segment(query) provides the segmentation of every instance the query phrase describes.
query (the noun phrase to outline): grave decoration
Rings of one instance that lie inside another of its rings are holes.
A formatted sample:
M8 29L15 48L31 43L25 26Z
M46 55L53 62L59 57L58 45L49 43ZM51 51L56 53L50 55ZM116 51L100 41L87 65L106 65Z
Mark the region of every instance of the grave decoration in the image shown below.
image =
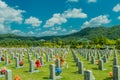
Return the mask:
M56 76L59 76L61 74L62 70L61 68L56 68L55 70Z
M113 77L113 72L111 72L113 71L109 72L109 76L112 77Z
M1 61L5 61L5 59L4 54L1 58Z
M64 65L65 61L65 59L61 57L60 58L61 65Z
M8 63L11 63L12 61L13 60L8 60Z
M98 61L100 60L96 60L96 64L98 64Z
M5 67L4 69L3 67L0 71L1 74L4 75L6 71Z
M22 62L21 60L19 63L20 66L23 66L24 64L23 60Z
M40 68L42 66L40 61L38 60L35 61L36 68Z
M14 79L15 80L21 80L20 77L21 76L16 75Z

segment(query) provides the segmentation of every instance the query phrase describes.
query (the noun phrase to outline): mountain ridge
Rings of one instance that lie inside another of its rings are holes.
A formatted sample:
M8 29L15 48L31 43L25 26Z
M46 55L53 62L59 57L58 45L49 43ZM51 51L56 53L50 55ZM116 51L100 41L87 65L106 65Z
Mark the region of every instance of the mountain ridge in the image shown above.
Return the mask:
M106 27L101 27L103 26L98 27L94 27L90 28L91 27L86 28L74 33L66 35L52 36L45 36L41 37L29 36L24 36L13 34L7 33L9 34L0 34L0 40L2 40L6 38L13 39L29 40L34 40L32 41L44 39L47 40L52 40L58 38L67 40L65 39L76 39L76 40L80 38L86 38L90 40L94 39L96 37L100 38L98 37L102 36L106 36L104 37L111 39L116 39L120 38L120 25L116 25L118 26Z

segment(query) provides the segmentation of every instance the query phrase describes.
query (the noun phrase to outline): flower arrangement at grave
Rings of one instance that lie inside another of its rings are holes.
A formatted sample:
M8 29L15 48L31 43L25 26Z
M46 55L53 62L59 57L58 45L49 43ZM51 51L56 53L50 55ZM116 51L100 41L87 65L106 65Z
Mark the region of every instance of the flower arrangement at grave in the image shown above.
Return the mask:
M60 57L61 66L62 64L63 66L65 62L64 58Z
M46 60L44 60L44 63L46 63Z
M5 57L3 55L1 58L1 61L5 61Z
M98 64L98 60L96 60L96 64Z
M59 76L61 74L62 70L61 68L56 68L55 70L56 76Z
M20 66L23 66L24 64L23 60L22 62L21 60L19 63Z
M109 72L109 76L112 77L113 77L113 72L111 72L113 71Z
M11 63L13 61L9 60L8 59L8 63Z
M19 76L17 74L14 79L15 80L21 80Z
M40 60L36 60L35 62L36 68L40 68L42 66Z
M2 68L0 71L1 74L4 75L6 71L6 68Z

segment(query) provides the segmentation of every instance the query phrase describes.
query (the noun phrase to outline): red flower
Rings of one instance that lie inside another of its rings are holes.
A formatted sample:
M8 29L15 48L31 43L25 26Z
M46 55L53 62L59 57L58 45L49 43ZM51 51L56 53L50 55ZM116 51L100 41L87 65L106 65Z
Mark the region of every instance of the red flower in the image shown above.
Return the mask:
M20 61L19 64L21 66L23 66L24 62L22 61Z
M37 68L41 67L42 66L39 60L36 60L35 64Z

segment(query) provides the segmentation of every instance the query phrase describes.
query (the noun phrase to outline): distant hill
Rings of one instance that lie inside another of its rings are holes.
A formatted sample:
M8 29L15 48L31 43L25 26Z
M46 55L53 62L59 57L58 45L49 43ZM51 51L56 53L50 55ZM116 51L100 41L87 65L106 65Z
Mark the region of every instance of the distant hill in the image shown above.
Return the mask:
M91 40L95 38L97 35L97 37L104 36L107 38L112 39L116 39L120 38L120 24L119 26L107 27L101 27L87 28L81 30L75 33L69 34L70 35L55 36L48 36L40 37L36 37L30 36L32 37L28 36L21 36L13 34L0 34L0 40L9 39L14 39L25 40L29 40L34 41L43 39L46 40L53 40L59 38L59 39L70 40L74 40L72 39L76 40L83 39L87 39Z
M111 27L101 27L87 28L83 29L78 32L64 36L66 38L72 38L70 39L74 38L78 39L79 38L86 38L92 40L90 39L94 39L97 35L97 37L104 36L107 38L112 39L116 39L120 38L120 26L115 26Z

